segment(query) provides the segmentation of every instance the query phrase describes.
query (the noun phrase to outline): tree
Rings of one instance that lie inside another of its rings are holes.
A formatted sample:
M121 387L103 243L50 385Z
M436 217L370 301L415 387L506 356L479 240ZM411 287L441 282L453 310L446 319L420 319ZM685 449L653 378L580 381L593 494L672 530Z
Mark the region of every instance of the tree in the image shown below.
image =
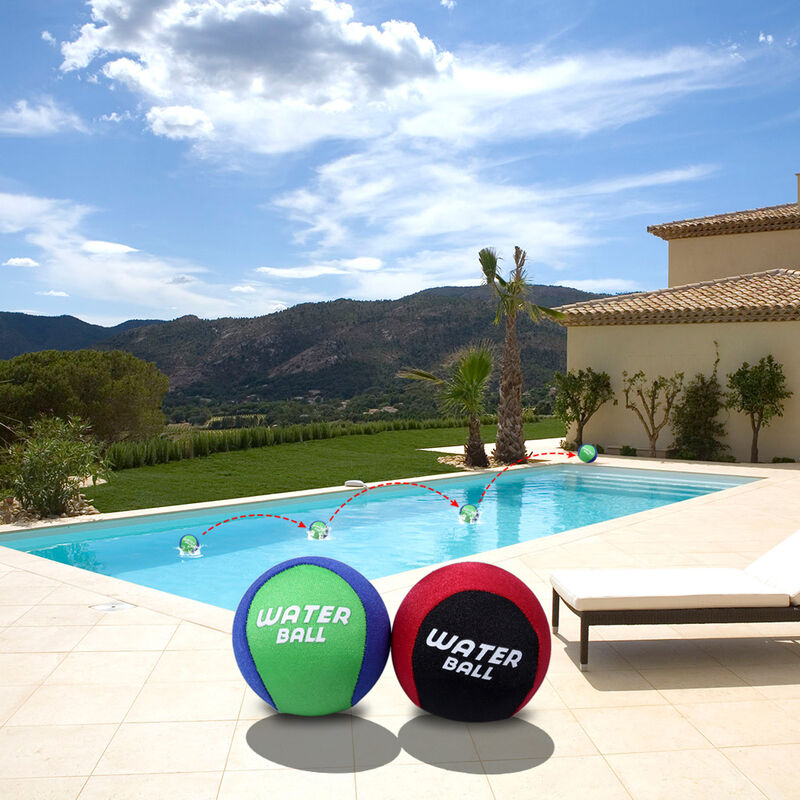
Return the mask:
M465 462L467 466L487 467L489 465L480 431L480 416L484 412L487 383L493 369L493 359L491 349L486 345L480 345L455 354L454 368L449 378L441 378L427 371L411 368L399 371L398 377L431 382L440 387L442 406L447 413L464 414L468 416L468 437L465 447Z
M9 449L4 469L11 490L23 509L33 512L41 516L68 513L80 496L80 484L87 476L96 477L107 473L107 467L101 456L99 443L90 436L88 426L75 416L65 420L54 417L43 417L36 420L25 430L18 432L18 441Z
M683 398L675 404L672 414L671 424L676 441L670 447L668 455L675 458L709 461L719 459L729 447L721 441L725 435L725 423L717 417L725 407L725 397L723 389L717 377L719 358L718 353L710 377L699 372L686 386Z
M553 383L557 392L554 408L555 415L561 418L567 426L576 423L576 447L580 448L583 443L583 433L586 423L602 405L614 397L609 376L606 372L597 373L590 367L585 370L580 368L577 372L571 370L564 374L556 372L553 377Z
M102 352L89 350L72 351L44 351L25 354L0 363L0 406L4 413L23 424L27 424L42 414L64 417L77 416L87 421L98 438L107 442L130 438L148 438L161 432L165 420L160 404L169 387L169 379L152 364L121 351Z
M733 373L728 374L728 386L727 407L749 415L752 433L750 461L754 463L758 463L758 439L761 428L768 426L774 417L783 415L783 401L794 394L786 388L786 382L782 366L770 355L761 358L757 365L750 366L746 361Z
M644 427L648 437L650 446L649 455L655 458L657 441L661 431L669 420L672 407L683 386L684 372L679 372L670 377L658 376L647 386L645 373L641 370L630 376L623 370L623 391L626 408L634 411ZM656 420L660 410L662 419Z
M499 324L501 319L505 319L505 334L501 360L498 414L498 426L496 444L493 455L500 463L512 463L525 457L522 411L522 380L519 345L517 339L517 317L521 312L537 322L546 316L555 320L564 316L560 312L536 305L529 299L530 289L525 272L526 252L515 246L514 257L515 267L506 281L498 272L498 258L493 247L480 250L478 258L487 284L493 288L497 298L495 324Z

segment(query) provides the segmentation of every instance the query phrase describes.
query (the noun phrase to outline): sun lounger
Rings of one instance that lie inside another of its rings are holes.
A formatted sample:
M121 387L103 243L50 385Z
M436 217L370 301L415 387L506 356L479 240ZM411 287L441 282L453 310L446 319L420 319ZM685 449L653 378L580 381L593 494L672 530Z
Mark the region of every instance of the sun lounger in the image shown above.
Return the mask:
M552 573L553 599L552 627L555 633L558 629L560 600L581 619L580 668L586 670L588 663L589 628L593 625L611 625L800 621L800 529L743 570L726 568L614 569L581 569L559 570Z

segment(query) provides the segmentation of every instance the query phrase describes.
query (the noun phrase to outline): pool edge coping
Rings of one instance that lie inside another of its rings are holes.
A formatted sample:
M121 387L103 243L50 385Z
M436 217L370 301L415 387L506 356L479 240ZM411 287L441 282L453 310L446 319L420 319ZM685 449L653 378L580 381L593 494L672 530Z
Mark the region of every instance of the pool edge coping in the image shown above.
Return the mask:
M0 563L84 590L116 599L226 633L231 633L234 611L121 579L48 559L0 545ZM574 542L600 534L612 527L625 527L674 510L675 503L603 521L511 545L388 575L371 581L382 594L414 583L424 575L447 564L468 561L501 562L522 554L528 554ZM787 470L773 470L750 466L739 468L768 474L738 476L762 479L681 501L680 504L700 504L709 502L723 494L727 497L755 490L781 478L776 474ZM270 499L349 491L339 486L314 490L283 493L261 496ZM210 507L243 503L242 498L236 500L168 507L172 511ZM703 462L692 462L701 469L675 469L670 465L663 471L673 471L721 474L715 467ZM1 526L19 532L50 528L71 523L60 520L24 528L14 526ZM145 515L140 508L132 512L113 512L107 515L92 515L92 520L102 516L106 519ZM408 479L417 481L471 476L475 474L462 472ZM509 469L526 469L565 463L560 460L521 465ZM643 459L635 468L658 469L659 461ZM614 457L604 457L598 466L621 466ZM261 498L247 499L251 502L263 502Z

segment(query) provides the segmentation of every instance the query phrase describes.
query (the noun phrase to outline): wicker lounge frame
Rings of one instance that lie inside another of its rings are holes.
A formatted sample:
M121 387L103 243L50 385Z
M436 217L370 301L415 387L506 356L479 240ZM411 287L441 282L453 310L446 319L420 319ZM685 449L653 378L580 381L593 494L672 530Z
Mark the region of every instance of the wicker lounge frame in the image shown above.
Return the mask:
M580 618L581 627L580 638L580 670L587 670L588 662L589 628L593 625L684 624L713 623L760 622L800 622L800 606L794 605L778 607L741 607L644 609L600 610L576 610L553 589L552 628L554 633L558 632L560 605L560 601Z

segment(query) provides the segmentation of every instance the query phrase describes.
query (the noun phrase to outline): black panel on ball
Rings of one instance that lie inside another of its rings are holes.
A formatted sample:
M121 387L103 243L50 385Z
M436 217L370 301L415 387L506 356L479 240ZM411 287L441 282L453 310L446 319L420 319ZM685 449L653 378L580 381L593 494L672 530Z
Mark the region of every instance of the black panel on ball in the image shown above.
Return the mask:
M412 653L412 669L421 707L429 712L449 719L471 722L500 720L512 716L533 686L536 676L539 648L538 638L528 618L513 602L502 596L484 591L471 590L456 593L440 602L427 614L419 628Z

